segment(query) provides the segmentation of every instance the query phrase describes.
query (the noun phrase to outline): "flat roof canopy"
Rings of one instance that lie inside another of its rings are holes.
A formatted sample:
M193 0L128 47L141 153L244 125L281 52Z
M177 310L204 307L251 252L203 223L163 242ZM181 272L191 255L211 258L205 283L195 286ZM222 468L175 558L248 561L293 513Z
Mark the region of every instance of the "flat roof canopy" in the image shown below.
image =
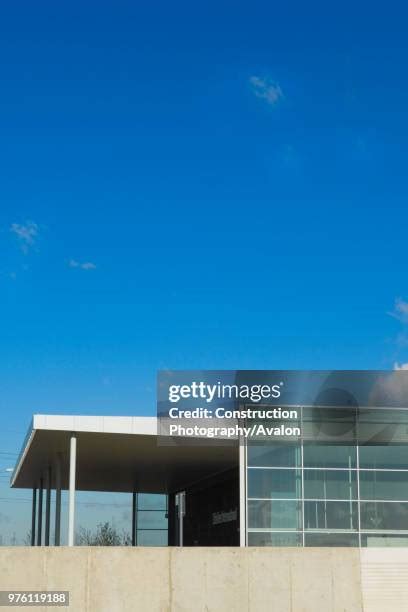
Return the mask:
M68 489L70 437L75 433L77 441L76 489L90 491L165 493L179 491L193 483L215 474L238 466L239 458L238 445L214 440L203 440L181 445L159 445L157 433L157 420L153 417L114 417L80 416L35 415L11 479L11 486L18 488L33 488L38 486L40 478L51 468L51 487L55 488L55 468L59 455L61 459L61 484L63 489Z

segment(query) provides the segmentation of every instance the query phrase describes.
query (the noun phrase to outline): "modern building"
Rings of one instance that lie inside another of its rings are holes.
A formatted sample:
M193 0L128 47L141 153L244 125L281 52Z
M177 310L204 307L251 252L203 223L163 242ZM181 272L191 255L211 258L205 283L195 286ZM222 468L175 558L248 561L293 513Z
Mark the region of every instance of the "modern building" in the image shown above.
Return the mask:
M61 490L69 490L68 543L74 545L75 523L75 491L127 492L132 510L132 543L136 545L137 493L155 493L167 495L168 544L190 546L408 546L408 407L360 407L346 400L338 405L324 405L323 399L319 405L297 405L300 436L289 439L259 439L225 444L223 440L198 440L196 444L160 444L155 417L98 417L35 415L11 479L11 487L33 489L32 544L58 545L61 540ZM51 516L51 495L55 495L55 514ZM56 534L51 542L50 531Z
M68 533L67 542L72 546L75 542L76 491L91 491L129 493L129 506L132 510L132 544L137 545L138 510L143 512L136 502L140 493L153 493L165 495L167 502L168 544L239 545L238 516L239 490L239 450L236 445L227 447L217 441L191 446L171 446L158 444L156 417L106 417L34 415L11 480L11 487L32 489L33 498L32 509L31 544L59 545L61 541L61 529L66 528ZM69 490L68 526L61 526L61 490ZM51 516L51 495L55 495L55 513ZM186 513L179 512L186 498L187 504ZM230 512L228 520L222 513Z
M251 442L247 445L245 463L247 480L246 511L246 541L248 545L267 546L408 546L408 409L312 406L298 408L302 437L290 443Z

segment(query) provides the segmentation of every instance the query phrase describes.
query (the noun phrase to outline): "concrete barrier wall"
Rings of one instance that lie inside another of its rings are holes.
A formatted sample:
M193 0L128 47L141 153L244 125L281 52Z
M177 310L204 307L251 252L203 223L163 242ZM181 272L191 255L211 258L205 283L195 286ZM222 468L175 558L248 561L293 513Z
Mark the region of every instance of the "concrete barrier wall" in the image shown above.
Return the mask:
M69 610L76 612L200 612L267 612L400 612L408 607L408 549L294 548L110 548L83 547L69 548L2 548L0 550L0 590L69 590L71 601ZM62 610L68 608L36 607L36 610ZM16 606L13 610L28 610Z

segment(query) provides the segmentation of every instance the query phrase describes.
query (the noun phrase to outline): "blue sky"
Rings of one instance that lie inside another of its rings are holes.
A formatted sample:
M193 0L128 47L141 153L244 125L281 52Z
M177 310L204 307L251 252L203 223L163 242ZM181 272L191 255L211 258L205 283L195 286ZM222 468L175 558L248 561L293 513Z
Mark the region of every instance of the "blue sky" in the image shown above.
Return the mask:
M408 95L406 13L401 3L381 7L363 2L334 7L325 3L247 3L57 2L18 2L3 7L0 22L1 81L0 236L3 256L0 265L0 404L5 428L0 433L0 452L17 453L32 413L153 414L155 410L155 378L157 369L390 368L408 361L406 259ZM2 474L0 496L12 495ZM2 455L0 465L5 469L14 455Z

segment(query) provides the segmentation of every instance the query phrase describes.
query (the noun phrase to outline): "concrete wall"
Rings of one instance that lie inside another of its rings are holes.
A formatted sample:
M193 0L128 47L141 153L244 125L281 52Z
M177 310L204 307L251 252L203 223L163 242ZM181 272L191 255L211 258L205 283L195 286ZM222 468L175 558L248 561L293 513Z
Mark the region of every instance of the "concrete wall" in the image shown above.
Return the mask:
M399 612L408 608L408 549L400 549L298 548L112 548L22 548L1 548L0 550L0 590L69 590L71 598L70 610L77 612L162 612L168 611L187 612L242 612L247 611L264 612ZM37 610L52 610L65 608L36 607ZM16 606L14 610L28 610Z

